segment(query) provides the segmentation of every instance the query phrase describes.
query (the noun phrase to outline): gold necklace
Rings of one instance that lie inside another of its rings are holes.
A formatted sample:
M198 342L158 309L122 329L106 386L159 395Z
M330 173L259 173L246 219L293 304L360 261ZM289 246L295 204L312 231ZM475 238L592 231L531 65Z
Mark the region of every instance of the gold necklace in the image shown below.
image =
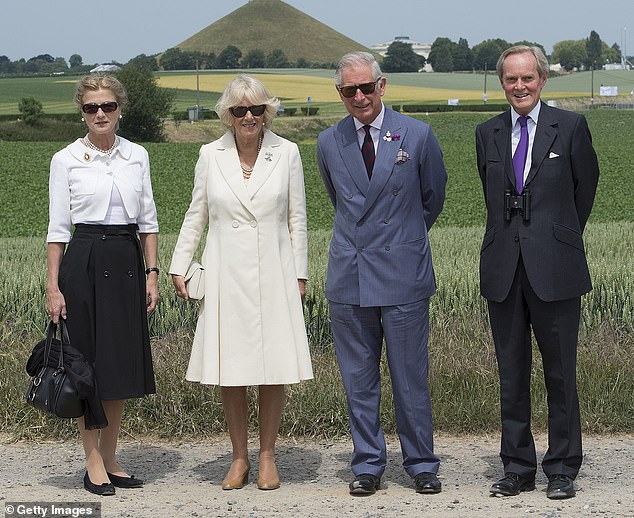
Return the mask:
M112 145L109 149L103 149L98 147L90 141L89 136L87 135L81 139L83 144L89 148L96 151L106 154L108 156L110 156L118 144L118 137L115 135L114 141Z
M240 164L244 180L248 180L250 178L255 166L255 162L257 162L257 158L262 146L263 137L262 133L259 137L258 142L258 146L256 154L256 160L255 158L254 164L251 168L245 167L243 165L241 160Z

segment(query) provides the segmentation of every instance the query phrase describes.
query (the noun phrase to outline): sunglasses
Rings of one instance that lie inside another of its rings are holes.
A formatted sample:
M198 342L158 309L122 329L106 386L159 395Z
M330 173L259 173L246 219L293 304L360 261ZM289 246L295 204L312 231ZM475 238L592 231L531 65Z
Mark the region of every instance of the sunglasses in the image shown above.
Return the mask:
M357 85L353 85L338 87L338 89L342 96L346 98L351 98L355 96L357 89L361 91L364 95L373 94L380 79L380 78L374 82L370 82Z
M248 110L254 116L260 116L264 113L266 109L266 105L262 104L263 105L245 106L237 106L229 108L229 110L233 116L237 118L241 118L245 116Z
M83 104L81 108L84 113L89 114L95 114L101 109L105 113L112 113L118 109L118 103L113 101L109 101L101 104L91 103Z

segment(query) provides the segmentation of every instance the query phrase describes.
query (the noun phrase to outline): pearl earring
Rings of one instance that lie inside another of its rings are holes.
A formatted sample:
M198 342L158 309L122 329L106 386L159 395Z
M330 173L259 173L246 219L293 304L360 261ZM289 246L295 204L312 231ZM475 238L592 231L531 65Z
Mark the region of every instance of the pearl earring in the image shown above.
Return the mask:
M81 121L84 122L85 122L85 120L82 116Z

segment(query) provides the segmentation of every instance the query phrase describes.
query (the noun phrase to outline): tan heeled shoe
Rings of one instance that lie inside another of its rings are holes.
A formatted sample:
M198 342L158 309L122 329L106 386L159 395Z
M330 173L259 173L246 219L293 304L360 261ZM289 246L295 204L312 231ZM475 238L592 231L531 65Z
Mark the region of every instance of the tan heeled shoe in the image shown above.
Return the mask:
M243 472L234 477L229 478L229 472L222 483L222 489L225 490L242 489L248 482L248 478L250 469L250 465L247 463L246 468Z
M268 456L264 457L260 457L259 471L257 485L258 489L265 490L274 490L280 488L280 478L275 463L275 458Z

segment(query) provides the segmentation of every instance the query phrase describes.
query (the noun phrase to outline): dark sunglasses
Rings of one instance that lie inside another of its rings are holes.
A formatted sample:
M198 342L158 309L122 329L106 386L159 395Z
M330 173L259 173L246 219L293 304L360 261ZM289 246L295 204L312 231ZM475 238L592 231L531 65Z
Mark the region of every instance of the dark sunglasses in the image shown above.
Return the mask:
M84 113L89 114L96 114L100 108L104 113L110 113L116 111L118 108L118 103L113 101L109 101L101 104L91 103L83 104L81 108Z
M380 79L373 82L370 82L357 85L353 85L338 87L338 89L342 96L346 98L351 98L355 96L358 88L365 96L374 92L378 83Z
M266 109L266 105L262 104L263 105L245 106L237 106L229 108L229 110L233 116L237 118L241 118L245 116L248 110L254 116L260 116L264 113Z

